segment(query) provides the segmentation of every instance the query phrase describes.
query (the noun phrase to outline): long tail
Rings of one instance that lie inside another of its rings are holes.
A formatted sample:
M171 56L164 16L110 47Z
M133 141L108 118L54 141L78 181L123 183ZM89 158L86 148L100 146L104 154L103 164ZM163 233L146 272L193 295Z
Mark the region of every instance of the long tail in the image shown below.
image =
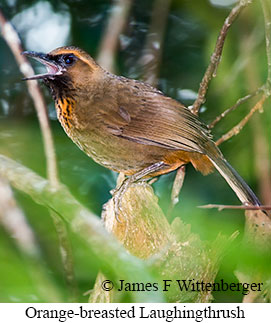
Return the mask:
M237 172L225 159L222 155L218 154L213 154L216 156L209 156L208 154L208 157L215 167L224 178L233 190L239 199L242 203L243 204L248 204L258 206L262 205L261 204L259 200L252 190L247 184L244 180Z

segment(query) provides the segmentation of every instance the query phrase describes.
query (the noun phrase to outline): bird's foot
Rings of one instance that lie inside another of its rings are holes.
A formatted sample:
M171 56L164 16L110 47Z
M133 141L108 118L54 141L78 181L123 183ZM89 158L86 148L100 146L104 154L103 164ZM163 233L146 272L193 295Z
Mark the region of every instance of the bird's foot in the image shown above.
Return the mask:
M121 202L123 196L131 184L140 181L146 181L149 175L158 171L159 170L163 169L165 166L164 162L158 162L156 163L151 165L134 174L127 178L119 177L119 180L116 189L109 191L111 192L114 205L114 209L115 215L117 221L120 222L119 215L121 211L123 215L122 209Z
M112 195L113 202L114 206L114 211L116 220L120 223L122 222L119 216L121 212L123 214L122 204L122 200L123 196L126 192L132 182L131 182L130 178L127 178L122 181L122 183L115 189L110 191L110 192Z

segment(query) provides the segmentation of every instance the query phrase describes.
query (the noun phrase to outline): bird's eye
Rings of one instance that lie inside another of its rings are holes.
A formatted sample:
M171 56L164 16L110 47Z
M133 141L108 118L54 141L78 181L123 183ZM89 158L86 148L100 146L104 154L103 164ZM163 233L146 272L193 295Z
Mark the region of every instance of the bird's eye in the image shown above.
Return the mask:
M63 57L65 64L70 65L73 63L74 63L74 57L71 55L66 55Z

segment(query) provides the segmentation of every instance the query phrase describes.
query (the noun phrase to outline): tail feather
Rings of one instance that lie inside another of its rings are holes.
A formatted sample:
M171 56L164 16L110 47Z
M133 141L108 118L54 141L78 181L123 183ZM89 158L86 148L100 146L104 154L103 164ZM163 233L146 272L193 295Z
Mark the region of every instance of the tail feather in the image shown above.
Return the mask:
M213 164L215 167L224 178L233 190L239 199L242 203L243 204L248 204L258 206L262 205L261 204L259 200L255 194L252 190L247 184L244 180L230 164L224 159L222 155L218 155L214 156L208 156L210 160Z

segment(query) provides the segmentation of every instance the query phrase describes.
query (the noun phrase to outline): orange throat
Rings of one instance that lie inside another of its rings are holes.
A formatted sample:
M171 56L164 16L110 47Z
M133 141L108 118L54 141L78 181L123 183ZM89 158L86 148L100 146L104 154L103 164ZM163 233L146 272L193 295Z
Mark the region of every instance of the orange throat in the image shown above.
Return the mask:
M62 98L64 97L60 98L55 101L55 105L57 113L57 116L62 125L65 130L65 131L69 131L71 129L72 125L73 114L75 106L75 102L74 99L70 98Z

